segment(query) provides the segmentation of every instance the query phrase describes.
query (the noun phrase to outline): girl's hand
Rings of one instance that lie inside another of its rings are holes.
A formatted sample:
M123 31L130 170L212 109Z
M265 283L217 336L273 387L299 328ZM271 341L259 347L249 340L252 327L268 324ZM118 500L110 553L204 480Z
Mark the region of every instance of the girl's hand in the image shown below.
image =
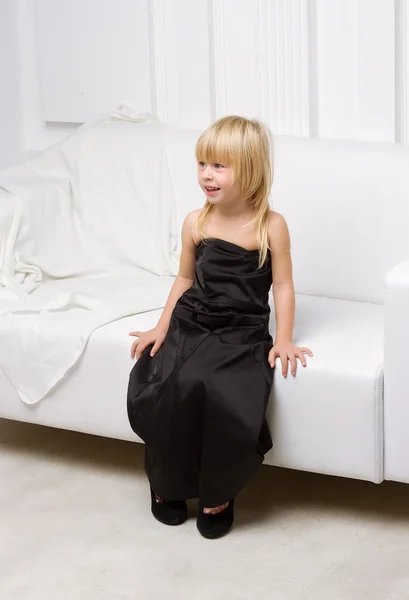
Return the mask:
M131 358L139 359L144 350L149 346L153 344L153 347L149 356L153 357L157 352L162 345L165 339L167 331L161 328L156 327L151 330L144 332L134 331L129 333L130 336L136 336L138 339L133 342L131 349Z
M305 368L307 362L303 353L307 353L310 357L314 356L311 350L305 347L299 347L288 341L276 343L270 351L268 358L269 363L272 368L275 366L276 357L280 357L282 365L282 372L284 377L287 377L288 369L288 360L291 364L291 372L293 376L295 376L297 367L297 362L296 358L298 357Z

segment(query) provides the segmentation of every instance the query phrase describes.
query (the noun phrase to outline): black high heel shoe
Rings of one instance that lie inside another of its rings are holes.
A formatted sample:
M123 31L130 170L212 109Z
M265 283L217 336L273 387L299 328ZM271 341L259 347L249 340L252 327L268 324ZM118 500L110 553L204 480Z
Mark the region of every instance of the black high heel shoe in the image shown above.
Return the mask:
M166 500L162 502L157 502L155 498L155 493L150 486L151 496L151 510L154 517L162 523L169 525L179 525L186 521L187 517L187 504L185 500L172 501Z
M200 509L197 519L197 528L202 536L209 539L215 539L223 536L229 532L232 527L234 520L234 497L229 503L229 505L221 512L214 514L207 514L203 512L203 509Z

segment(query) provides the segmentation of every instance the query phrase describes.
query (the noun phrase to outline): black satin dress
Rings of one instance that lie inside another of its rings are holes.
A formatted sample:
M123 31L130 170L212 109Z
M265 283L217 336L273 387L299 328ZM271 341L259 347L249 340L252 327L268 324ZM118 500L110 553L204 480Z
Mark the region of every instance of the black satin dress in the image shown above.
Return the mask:
M154 358L150 357L151 346L144 351L130 373L127 404L130 426L145 443L145 471L156 494L170 500L198 498L200 507L218 506L230 500L241 490L263 462L265 453L273 446L265 415L273 380L273 371L268 362L268 354L273 344L268 328L270 311L268 297L272 281L270 252L262 268L258 269L258 250L250 251L224 240L212 238L198 245L194 285L180 297L174 309L165 342Z

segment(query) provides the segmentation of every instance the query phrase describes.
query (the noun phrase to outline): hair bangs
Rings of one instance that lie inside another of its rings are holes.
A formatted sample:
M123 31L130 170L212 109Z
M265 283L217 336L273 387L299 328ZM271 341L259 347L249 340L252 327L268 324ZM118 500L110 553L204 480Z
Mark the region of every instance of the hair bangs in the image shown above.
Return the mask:
M196 150L195 152L197 161L203 161L207 163L220 163L224 165L232 166L234 171L236 154L236 153L227 132L216 128L217 127L209 127L200 137L196 145Z

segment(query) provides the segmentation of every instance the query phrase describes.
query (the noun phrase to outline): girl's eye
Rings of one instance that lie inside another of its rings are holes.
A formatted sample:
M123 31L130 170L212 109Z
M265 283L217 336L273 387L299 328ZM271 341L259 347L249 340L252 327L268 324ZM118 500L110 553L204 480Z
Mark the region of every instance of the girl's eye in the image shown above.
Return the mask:
M216 169L222 168L223 166L221 164L217 163L214 164L216 165L214 165Z
M204 167L205 163L202 161L198 161L198 163L200 167Z

